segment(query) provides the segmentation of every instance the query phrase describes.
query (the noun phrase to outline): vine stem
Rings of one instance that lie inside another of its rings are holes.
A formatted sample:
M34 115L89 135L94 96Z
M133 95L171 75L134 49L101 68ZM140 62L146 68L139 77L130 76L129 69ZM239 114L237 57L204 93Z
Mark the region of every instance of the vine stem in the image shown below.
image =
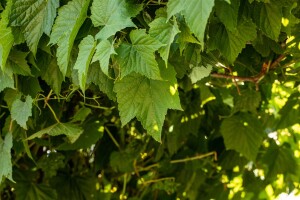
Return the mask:
M125 193L126 194L127 180L127 173L124 174L123 186L122 193L121 192L122 198L123 200L123 198L126 199L125 195L126 197Z
M217 159L217 154L214 150L213 152L209 152L205 154L198 155L193 157L184 158L184 159L171 160L170 163L173 164L182 163L191 161L198 160L205 158L205 157L214 156L214 160L216 161ZM155 164L150 165L146 167L142 168L138 170L135 171L147 171L153 168L158 167L159 167L159 163L155 163Z
M54 117L57 122L57 123L61 123L56 114L52 107L50 106L48 102L45 101L46 106L49 108Z
M170 180L175 181L175 178L173 177L166 177L164 178L156 179L143 182L144 185L152 183L161 182L161 181Z
M119 144L110 131L106 126L105 129L107 132L109 136L112 140L115 145L116 145L118 149L121 149Z

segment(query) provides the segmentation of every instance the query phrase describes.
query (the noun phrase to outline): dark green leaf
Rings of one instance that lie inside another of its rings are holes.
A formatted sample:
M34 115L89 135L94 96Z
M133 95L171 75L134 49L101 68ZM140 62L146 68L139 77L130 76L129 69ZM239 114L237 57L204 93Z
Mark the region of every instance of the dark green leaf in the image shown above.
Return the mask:
M26 139L31 140L37 137L39 138L46 134L50 135L51 136L66 135L68 139L71 143L74 143L79 137L83 132L83 129L80 127L74 124L68 123L57 123L53 125L39 131L33 134L29 137Z
M230 117L223 120L220 130L224 138L224 142L227 149L231 149L236 151L240 153L248 159L254 161L255 161L259 148L263 139L263 131L262 126L258 120L254 116L245 113L241 113L241 114Z

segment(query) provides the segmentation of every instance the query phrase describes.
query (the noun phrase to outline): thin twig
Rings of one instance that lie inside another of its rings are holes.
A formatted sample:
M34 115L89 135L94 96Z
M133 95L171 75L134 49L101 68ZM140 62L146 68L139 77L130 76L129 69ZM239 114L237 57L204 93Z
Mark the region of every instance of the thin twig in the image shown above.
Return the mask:
M118 149L121 149L119 144L110 131L106 126L105 129L109 136L112 140L115 145L116 145Z
M212 156L212 155L214 156L214 160L217 160L217 154L214 150L213 152L208 152L210 153L203 154L196 156L188 158L181 159L175 160L170 161L171 164L180 163L191 161L196 160L202 159L206 157Z
M166 177L164 178L156 179L143 182L144 185L147 184L159 182L167 180L175 181L175 178L173 177Z
M256 84L256 87L258 87L258 84L270 70L274 70L285 57L284 53L271 63L264 63L262 66L260 73L254 76L250 77L246 77L238 76L223 74L216 73L212 73L211 76L217 78L232 79L237 82L252 82Z
M198 155L193 157L184 158L184 159L171 160L170 163L173 164L182 163L191 161L198 160L205 158L205 157L214 156L214 160L217 160L217 154L214 150L213 152L209 152L205 154ZM147 171L153 168L159 167L159 163L154 163L154 164L138 169L139 172L143 171Z

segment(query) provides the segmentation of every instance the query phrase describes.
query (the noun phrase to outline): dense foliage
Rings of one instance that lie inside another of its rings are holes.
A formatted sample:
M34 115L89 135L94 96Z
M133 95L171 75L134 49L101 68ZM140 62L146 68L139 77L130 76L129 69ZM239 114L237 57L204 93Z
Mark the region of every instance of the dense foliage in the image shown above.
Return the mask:
M300 112L299 108L300 98L300 5L298 0L97 0L0 0L1 17L0 24L0 199L40 200L115 199L173 199L273 199L281 193L298 192L300 180L300 142Z

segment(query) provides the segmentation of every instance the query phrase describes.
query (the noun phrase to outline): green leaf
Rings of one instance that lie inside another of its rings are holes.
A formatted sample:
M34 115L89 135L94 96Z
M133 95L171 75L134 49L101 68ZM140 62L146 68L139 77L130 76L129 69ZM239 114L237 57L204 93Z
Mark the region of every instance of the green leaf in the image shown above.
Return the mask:
M74 66L74 69L78 70L79 82L80 87L83 92L84 92L86 87L86 83L89 66L95 51L96 43L93 37L94 36L89 35L83 39L79 45L79 52L78 57Z
M14 82L13 78L8 75L5 73L3 73L0 69L0 92L4 90L6 88L14 88Z
M63 75L61 71L59 70L59 66L57 65L57 61L50 56L50 58L46 60L39 63L39 67L41 70L41 78L46 81L46 82L53 90L57 95L60 93L61 89L61 85L63 81ZM41 58L40 60L42 60Z
M284 174L288 173L297 174L298 166L297 162L295 159L293 151L283 146L279 147L276 145L274 145L270 148L269 148L263 158L264 164L265 162L268 166L267 171L267 175L266 173L267 178L276 178L277 174Z
M165 62L167 67L168 61L170 50L171 44L172 44L176 35L180 32L178 26L176 22L176 20L174 20L173 25L171 22L167 22L167 19L163 17L159 17L150 23L149 26L150 26L149 35L154 38L161 42L163 44L167 44L167 45L160 48L159 49L158 51Z
M86 18L89 4L90 0L72 0L74 1L69 1L67 5L61 7L58 12L58 16L55 21L50 38L50 44L58 44L57 53L58 64L63 75L65 77L68 67L70 56L74 41L79 30Z
M109 63L110 57L112 54L116 54L113 44L111 43L107 40L103 40L97 45L96 50L96 51L93 58L92 62L94 62L98 60L100 62L100 66L104 74L105 73L108 77L109 75Z
M11 112L11 116L13 121L14 119L19 125L25 129L27 129L27 127L26 123L28 120L28 119L32 114L32 108L33 98L32 100L31 96L26 96L25 102L24 102L19 99L15 99L12 105Z
M142 5L136 5L127 3L126 0L113 0L115 1L107 0L94 0L91 9L91 19L95 27L96 26L104 26L96 36L97 39L105 40L116 33L116 32L121 30L127 27L135 27L134 23L131 21L131 17L135 16L142 10Z
M12 3L12 0L8 0L7 3L5 10L1 13L0 28L0 68L4 71L5 71L6 63L8 57L11 49L14 43L14 37L12 33L12 30L9 26L8 28L9 20L8 18L10 15Z
M132 44L124 42L120 46L117 50L117 61L120 65L121 75L122 78L131 73L136 72L149 78L154 79L161 79L159 68L155 58L154 52L163 46L160 42L150 36L144 30L138 29L140 30L134 30L130 32L130 37Z
M4 141L0 136L0 164L1 162L0 169L0 185L4 179L2 178L7 178L11 181L14 182L13 178L12 177L12 170L11 153L11 149L13 145L12 134L13 133L8 132L6 135Z
M205 31L208 19L214 6L214 1L212 0L180 0L182 1L177 0L173 0L168 2L168 18L173 15L181 11L184 16L186 21L188 25L191 30L202 44L203 44Z
M27 181L21 181L16 183L16 199L19 200L38 200L36 199L45 200L50 200L57 199L57 195L55 190L51 188L47 185L43 184L35 184L31 182Z
M261 102L261 97L260 92L259 92L252 90L244 90L240 92L242 93L240 94L236 94L234 97L234 112L242 111L244 112L249 111L253 113L253 114L257 113L256 109L258 108Z
M52 178L52 187L57 191L58 197L55 199L64 200L84 200L95 199L95 194L99 192L100 191L96 191L96 187L95 187L98 182L98 179L94 176L90 175L87 173L83 173L82 175L69 173L70 172L66 172L64 173L60 173L59 176L56 176ZM70 191L68 192L65 191Z
M132 152L128 152L122 151L120 152L112 152L110 156L110 164L113 169L120 172L130 172L134 171L134 166L133 164L135 159L137 159L138 155L135 154L137 153ZM125 160L128 162L123 162L121 161Z
M120 115L123 126L135 117L141 122L143 126L152 137L158 141L161 141L161 132L164 120L166 114L168 109L181 109L178 93L175 85L171 85L170 82L166 81L152 80L146 77L133 73L116 82L114 90L117 94L117 99L119 107ZM169 66L169 72L174 70Z
M88 76L87 84L91 83L91 82L97 85L103 93L104 92L108 97L108 98L114 101L116 100L116 95L114 91L113 92L114 83L114 79L109 78L108 76L103 73L98 63L93 63L89 69Z
M227 149L231 149L236 151L240 153L248 159L254 161L255 161L258 151L263 139L263 130L261 125L257 118L249 114L244 113L240 113L240 114L224 119L221 125L220 130L224 138L224 142Z
M101 120L100 122L96 120L96 121L89 122L83 125L83 132L77 140L73 143L64 143L58 146L57 149L60 150L68 150L85 149L90 148L92 145L97 143L97 141L103 137L104 133L104 128L103 123ZM74 121L74 120L75 119L71 120Z
M207 22L213 7L214 7L214 0L186 0L184 5L185 9L183 10L183 14L185 17L187 23L191 30L202 44L203 44L205 31Z
M231 32L233 31L227 30L224 26L219 24L215 27L210 30L210 38L208 44L208 48L209 50L213 50L218 49L223 55L230 63L233 63L239 54L246 45L246 43L252 40L256 37L256 29L255 25L251 22L246 21L242 21L237 27L235 31Z
M206 66L208 67L201 66L199 67L197 66L193 68L191 74L189 76L193 84L194 83L195 83L200 80L210 75L210 74L212 70L212 66L210 65Z
M17 74L25 76L32 76L30 67L27 62L26 58L28 54L28 52L24 52L16 50L17 49L12 49L6 63L6 72L11 75L13 74Z
M254 18L257 25L267 36L276 41L277 41L280 33L281 27L281 22L283 14L282 13L282 8L274 3L257 3L253 12Z
M27 43L30 49L35 56L38 44L41 37L44 32L49 36L54 20L56 16L56 11L59 6L59 0L14 0L12 7L12 13L10 17L11 25L14 26L21 26L21 28Z
M168 20L174 15L181 12L184 8L185 7L184 5L185 1L183 0L169 0L167 4L167 10Z
M279 112L279 113L281 117L277 125L277 128L280 129L286 128L298 123L299 123L300 118L300 114L299 105L300 101L299 99L300 95L297 91L296 93L291 94L286 103Z
M74 124L70 123L57 123L53 125L39 131L33 134L29 137L26 139L31 140L37 137L39 138L43 136L45 134L47 134L51 136L66 135L66 136L71 143L74 143L83 132L83 129L80 127Z
M226 2L222 0L218 0L220 1L216 1L215 9L216 7L216 13L220 20L225 26L228 30L234 31L236 29L238 22L238 14L240 3L240 1L238 0L232 0L231 3Z
M180 32L178 35L178 37L177 42L179 43L180 53L181 55L183 51L187 47L188 43L200 44L198 40L193 36L189 28L183 21L184 20L179 20Z
M81 107L75 114L74 117L73 117L71 122L76 122L80 121L82 124L83 120L84 122L85 120L90 113L91 115L92 110L89 108L85 107Z

